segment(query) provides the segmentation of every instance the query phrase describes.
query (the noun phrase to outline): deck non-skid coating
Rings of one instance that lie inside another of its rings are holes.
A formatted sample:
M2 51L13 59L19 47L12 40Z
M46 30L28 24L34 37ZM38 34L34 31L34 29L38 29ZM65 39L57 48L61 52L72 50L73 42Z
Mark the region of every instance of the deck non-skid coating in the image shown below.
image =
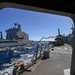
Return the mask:
M71 55L72 55L72 49L71 46L68 46L68 47L67 46L62 46L62 47L60 46L59 48L60 48L60 50L58 50L58 47L55 48L54 51L50 51L50 58L44 60L41 60L41 63L36 67L36 69L34 69L34 71L31 72L27 72L25 71L22 75L66 75L66 72L65 71L66 69L70 68L71 65ZM67 49L64 49L65 47L67 47ZM61 51L59 52L59 51ZM64 50L63 49L64 49ZM66 52L66 53L65 53Z

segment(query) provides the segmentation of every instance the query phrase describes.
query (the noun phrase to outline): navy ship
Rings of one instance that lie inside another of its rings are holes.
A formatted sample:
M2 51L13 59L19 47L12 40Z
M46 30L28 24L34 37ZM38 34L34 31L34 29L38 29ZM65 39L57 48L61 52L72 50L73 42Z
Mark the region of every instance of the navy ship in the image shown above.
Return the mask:
M64 38L63 37L60 33L60 29L58 27L58 34L55 39L56 42L53 44L56 46L60 46L65 44Z
M6 39L3 39L3 36L1 30L0 33L0 47L4 47L15 46L25 45L29 43L29 35L26 33L22 31L21 26L20 24L16 23L14 23L14 27L12 28L8 28L10 29L5 30L6 34Z

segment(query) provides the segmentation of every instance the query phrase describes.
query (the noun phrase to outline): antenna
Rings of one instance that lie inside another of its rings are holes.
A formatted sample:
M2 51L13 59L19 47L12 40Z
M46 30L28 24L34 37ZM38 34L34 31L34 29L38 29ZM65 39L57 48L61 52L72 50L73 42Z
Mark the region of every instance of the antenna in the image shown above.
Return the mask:
M58 34L60 37L60 29L58 27Z
M18 23L14 23L15 29L17 24Z
M74 29L74 24L73 24L71 29Z
M14 24L15 28L17 27L15 26L21 25L17 23L17 22L15 23Z
M74 31L74 24L72 24L72 29L71 27L72 30L72 34Z

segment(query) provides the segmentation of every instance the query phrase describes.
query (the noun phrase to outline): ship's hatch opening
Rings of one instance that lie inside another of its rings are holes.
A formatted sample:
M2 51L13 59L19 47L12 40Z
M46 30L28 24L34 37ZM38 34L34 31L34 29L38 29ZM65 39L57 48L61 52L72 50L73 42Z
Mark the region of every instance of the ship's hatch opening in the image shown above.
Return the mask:
M59 75L59 74L63 75L64 74L64 70L66 69L70 69L71 61L72 49L72 45L73 31L74 25L72 19L66 16L64 16L52 14L42 12L38 12L29 10L25 10L13 8L5 8L1 10L0 11L0 41L18 41L19 42L14 42L10 43L12 42L7 43L9 42L3 43L1 42L0 45L0 60L1 58L0 63L5 62L6 66L8 64L12 64L12 60L14 64L17 60L18 59L23 55L21 54L25 54L25 50L27 51L28 50L27 54L29 54L29 56L34 49L29 50L30 48L29 46L29 49L25 49L25 47L24 46L27 44L31 44L32 41L34 44L38 42L39 41L40 41L39 43L47 43L49 42L54 45L54 51L50 50L50 58L46 60L42 60L42 62L38 65L41 65L37 67L35 71L33 71L33 75L36 73L36 74L41 75L39 74L43 75L43 74L48 75L52 73L52 74L54 73ZM4 64L0 65L0 69L3 69L4 65L2 65ZM18 48L20 47L18 46L22 46L24 47L22 48ZM43 37L44 37L41 41L39 40L42 38ZM16 51L16 48L14 46L18 47ZM31 72L29 74L27 73L25 74L29 75ZM19 49L20 51L18 52ZM3 53L1 52L4 51ZM20 39L22 40L19 40ZM21 50L22 49L22 52ZM22 58L23 60L23 57ZM13 60L14 58L14 61ZM39 70L39 73L38 72Z

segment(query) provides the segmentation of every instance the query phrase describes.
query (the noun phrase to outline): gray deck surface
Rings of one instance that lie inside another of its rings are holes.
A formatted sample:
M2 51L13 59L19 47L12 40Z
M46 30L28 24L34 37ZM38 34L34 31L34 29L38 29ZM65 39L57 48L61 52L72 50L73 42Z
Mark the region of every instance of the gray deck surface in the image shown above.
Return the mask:
M50 53L50 58L49 59L41 60L40 61L42 62L38 63L38 66L31 72L26 72L26 70L23 74L22 72L22 75L65 75L64 72L65 69L69 69L71 64L71 61L72 49L69 45L64 45L66 46L55 47L53 52L52 50Z

